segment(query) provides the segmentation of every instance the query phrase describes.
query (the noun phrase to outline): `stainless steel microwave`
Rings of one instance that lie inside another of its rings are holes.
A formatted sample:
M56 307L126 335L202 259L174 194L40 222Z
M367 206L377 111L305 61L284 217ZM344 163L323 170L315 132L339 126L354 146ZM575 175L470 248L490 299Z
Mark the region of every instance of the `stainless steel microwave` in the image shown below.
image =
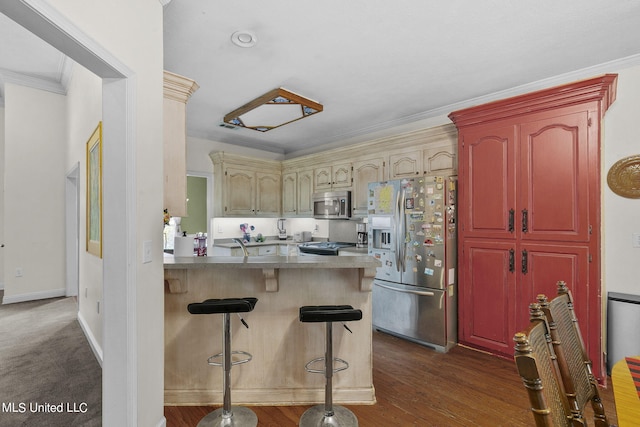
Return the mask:
M312 197L313 201L314 218L319 219L349 219L351 216L351 191L339 191L335 192L314 193Z

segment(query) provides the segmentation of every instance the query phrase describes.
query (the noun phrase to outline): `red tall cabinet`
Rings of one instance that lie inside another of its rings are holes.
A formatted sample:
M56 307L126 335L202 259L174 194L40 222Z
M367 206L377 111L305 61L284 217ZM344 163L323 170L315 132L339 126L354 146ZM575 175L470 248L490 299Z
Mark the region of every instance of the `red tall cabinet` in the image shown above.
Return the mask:
M529 324L528 306L541 292L552 298L556 294L556 281L565 280L575 298L576 312L596 376L601 377L604 369L601 334L600 199L600 154L601 120L608 107L615 99L617 74L598 77L454 112L449 115L459 130L458 198L459 274L459 341L463 344L507 357L513 357L513 335Z

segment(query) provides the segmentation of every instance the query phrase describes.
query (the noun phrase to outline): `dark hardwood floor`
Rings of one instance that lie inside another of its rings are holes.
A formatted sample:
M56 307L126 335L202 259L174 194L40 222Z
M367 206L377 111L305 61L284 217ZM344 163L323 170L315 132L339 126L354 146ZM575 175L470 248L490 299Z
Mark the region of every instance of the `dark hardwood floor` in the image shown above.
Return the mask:
M377 403L373 405L348 405L358 418L361 427L432 426L446 427L469 426L506 427L533 426L534 422L529 407L527 395L512 360L506 360L459 346L444 354L386 334L374 332L373 349L374 375ZM252 406L258 417L260 427L282 427L297 426L299 418L309 406ZM216 407L212 406L173 407L164 407L168 427L195 427L199 420ZM617 422L612 390L610 386L600 391L609 421L613 424ZM587 411L589 425L593 425L591 409ZM339 355L347 359L349 355Z

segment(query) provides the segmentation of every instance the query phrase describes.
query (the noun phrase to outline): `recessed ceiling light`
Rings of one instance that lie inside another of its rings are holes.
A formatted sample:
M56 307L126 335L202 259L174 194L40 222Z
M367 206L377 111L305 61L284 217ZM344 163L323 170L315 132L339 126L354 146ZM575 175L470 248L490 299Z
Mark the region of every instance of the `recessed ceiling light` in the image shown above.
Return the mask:
M255 46L258 40L255 34L249 31L244 30L240 30L233 33L231 37L231 42L240 47L247 48Z

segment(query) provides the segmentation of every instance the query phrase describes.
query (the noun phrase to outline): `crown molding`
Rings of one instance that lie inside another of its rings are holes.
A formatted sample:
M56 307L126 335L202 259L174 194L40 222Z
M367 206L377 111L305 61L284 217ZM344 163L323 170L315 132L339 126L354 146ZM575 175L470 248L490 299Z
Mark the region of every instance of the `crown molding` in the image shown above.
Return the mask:
M24 74L17 73L6 69L0 69L0 83L3 87L4 92L4 83L10 83L25 86L58 94L65 95L67 94L67 88L62 83Z
M176 101L186 103L192 94L199 89L199 85L193 80L188 78L165 70L164 75L163 87L164 91L164 97Z

